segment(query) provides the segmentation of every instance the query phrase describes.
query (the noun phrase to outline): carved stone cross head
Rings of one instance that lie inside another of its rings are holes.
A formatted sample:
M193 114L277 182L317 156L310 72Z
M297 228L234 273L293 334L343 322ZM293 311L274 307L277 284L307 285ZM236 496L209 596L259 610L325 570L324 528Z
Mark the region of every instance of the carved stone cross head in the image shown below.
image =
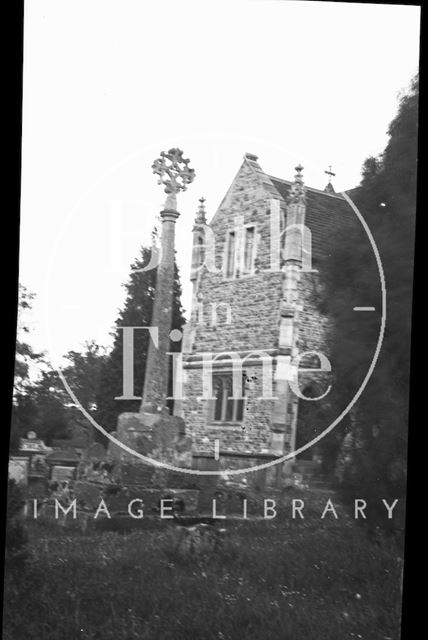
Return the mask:
M164 185L166 194L176 194L180 191L185 191L187 187L194 179L195 175L195 171L188 167L190 160L183 158L183 152L177 148L172 148L167 152L160 152L160 158L156 159L152 165L153 173L159 176L158 184Z

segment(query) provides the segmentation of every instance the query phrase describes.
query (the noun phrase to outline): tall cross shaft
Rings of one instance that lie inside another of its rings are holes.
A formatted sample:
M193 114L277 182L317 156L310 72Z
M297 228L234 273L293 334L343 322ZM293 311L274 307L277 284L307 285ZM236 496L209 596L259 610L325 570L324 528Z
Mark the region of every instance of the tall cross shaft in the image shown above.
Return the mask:
M188 167L189 160L183 159L181 150L174 148L162 153L160 158L152 164L153 172L159 175L159 184L163 184L168 195L164 208L160 213L161 221L161 261L157 268L156 288L152 316L151 326L157 329L157 345L150 339L148 349L142 402L140 408L140 413L153 413L166 412L166 400L168 393L169 371L169 359L168 355L172 322L174 277L175 236L175 223L179 216L176 203L176 195L180 190L184 191L187 184L193 181L194 171Z
M168 391L169 369L169 356L168 356L173 306L174 266L175 224L180 213L172 209L164 209L161 213L161 261L157 268L156 288L153 306L151 326L157 328L157 348L153 340L149 340L143 395L140 411L153 413L165 410Z

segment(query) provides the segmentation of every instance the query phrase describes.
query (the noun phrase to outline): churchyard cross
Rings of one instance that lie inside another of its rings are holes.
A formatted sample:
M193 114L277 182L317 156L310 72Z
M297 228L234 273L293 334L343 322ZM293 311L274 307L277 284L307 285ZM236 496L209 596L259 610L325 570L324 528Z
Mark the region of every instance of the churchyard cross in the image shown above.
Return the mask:
M163 185L167 198L163 209L160 213L161 225L161 260L157 270L156 288L153 308L151 325L154 329L157 338L154 342L150 340L148 349L143 396L140 409L140 413L167 413L166 400L168 394L169 360L168 355L170 340L176 341L181 339L181 332L176 330L171 331L174 276L174 267L175 223L179 216L176 197L180 191L185 191L195 176L195 171L189 167L189 159L183 158L183 152L177 148L173 148L166 152L161 152L160 157L152 163L153 174L160 176L157 183Z

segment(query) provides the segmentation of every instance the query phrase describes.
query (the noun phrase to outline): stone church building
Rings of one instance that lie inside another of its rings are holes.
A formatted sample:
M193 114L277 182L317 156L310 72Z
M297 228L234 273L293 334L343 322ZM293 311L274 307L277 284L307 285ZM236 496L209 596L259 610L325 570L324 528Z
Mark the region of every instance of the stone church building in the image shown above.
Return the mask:
M314 398L327 393L331 375L318 354L328 355L330 323L320 310L318 302L326 262L332 254L332 244L335 230L356 223L355 215L343 196L336 193L330 181L324 191L305 186L301 166L296 167L294 182L267 175L262 169L256 156L246 153L238 173L209 224L203 198L194 222L191 279L193 286L191 317L184 330L182 401L175 400L174 414L185 418L187 432L192 436L194 464L198 468L207 468L207 459L213 461L213 451L225 468L247 468L273 459L303 447L308 433L302 434L300 427ZM298 364L300 372L293 385L289 384L291 363ZM241 380L241 390L234 389L234 373ZM307 458L313 455L313 448L306 452Z

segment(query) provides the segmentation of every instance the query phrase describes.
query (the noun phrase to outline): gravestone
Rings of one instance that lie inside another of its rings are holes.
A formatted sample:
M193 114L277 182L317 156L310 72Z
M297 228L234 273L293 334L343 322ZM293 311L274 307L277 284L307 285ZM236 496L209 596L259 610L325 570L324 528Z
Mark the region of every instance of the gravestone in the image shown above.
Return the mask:
M28 473L29 459L25 457L12 456L9 460L9 464L8 469L9 478L13 479L18 485L25 486L28 484Z
M70 481L74 479L75 475L75 468L73 467L63 466L59 465L55 465L52 470L51 479L53 481L60 482Z

